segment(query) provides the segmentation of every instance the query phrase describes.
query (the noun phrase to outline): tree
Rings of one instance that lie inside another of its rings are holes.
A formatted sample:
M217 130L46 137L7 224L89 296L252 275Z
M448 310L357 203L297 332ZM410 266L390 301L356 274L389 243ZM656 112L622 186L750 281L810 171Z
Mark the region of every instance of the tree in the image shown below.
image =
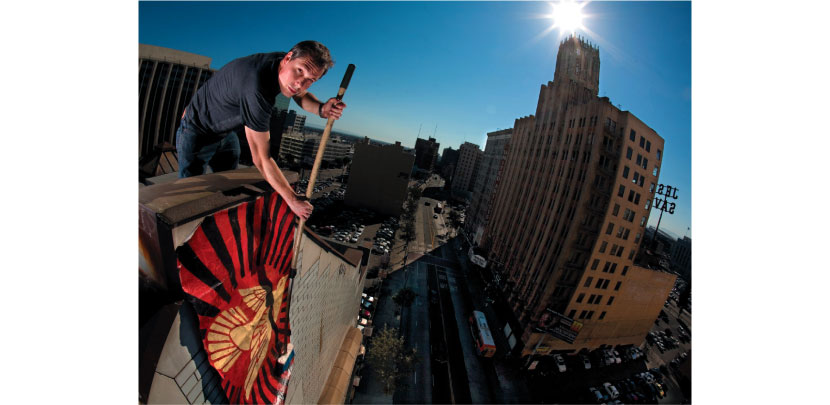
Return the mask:
M452 209L448 215L448 218L450 222L452 227L457 228L461 225L460 220L460 216L457 211L453 210Z
M415 356L416 350L405 348L405 343L403 337L398 337L399 333L397 328L383 328L373 339L367 354L367 361L380 382L384 385L384 393L389 394L393 393L399 384L404 382L404 377L410 375L416 360Z
M409 307L412 303L416 297L416 293L412 289L408 288L400 289L397 294L392 298L395 303L402 307Z

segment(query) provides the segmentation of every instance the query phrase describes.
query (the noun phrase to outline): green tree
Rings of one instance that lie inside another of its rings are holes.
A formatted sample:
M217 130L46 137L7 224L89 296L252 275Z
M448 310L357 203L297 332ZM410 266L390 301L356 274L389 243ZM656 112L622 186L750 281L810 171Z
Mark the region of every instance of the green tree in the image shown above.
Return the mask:
M392 299L395 303L402 307L409 307L412 303L416 297L416 293L412 289L408 288L401 289Z
M408 376L413 371L413 367L416 361L415 350L406 348L403 337L399 337L399 331L395 328L385 328L378 333L374 337L367 353L367 361L380 382L382 383L386 394L392 394L399 385L404 382L404 377Z

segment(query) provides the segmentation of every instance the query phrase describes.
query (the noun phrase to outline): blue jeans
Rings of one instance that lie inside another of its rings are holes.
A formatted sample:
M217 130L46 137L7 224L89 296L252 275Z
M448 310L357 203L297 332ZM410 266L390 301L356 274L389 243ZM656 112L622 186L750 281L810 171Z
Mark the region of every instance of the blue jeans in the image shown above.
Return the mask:
M222 134L209 134L197 133L189 124L186 119L182 119L176 135L176 145L179 170L179 179L204 174L208 164L212 171L216 172L237 169L240 153L240 147L237 134L233 131Z

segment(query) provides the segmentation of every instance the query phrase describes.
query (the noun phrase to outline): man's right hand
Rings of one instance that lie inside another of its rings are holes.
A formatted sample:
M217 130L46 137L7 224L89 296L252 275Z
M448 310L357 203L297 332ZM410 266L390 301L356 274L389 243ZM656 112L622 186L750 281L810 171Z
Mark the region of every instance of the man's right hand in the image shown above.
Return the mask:
M293 198L289 201L287 201L290 209L298 216L304 220L307 220L310 216L313 210L313 206L305 199L305 197L299 194L295 194Z

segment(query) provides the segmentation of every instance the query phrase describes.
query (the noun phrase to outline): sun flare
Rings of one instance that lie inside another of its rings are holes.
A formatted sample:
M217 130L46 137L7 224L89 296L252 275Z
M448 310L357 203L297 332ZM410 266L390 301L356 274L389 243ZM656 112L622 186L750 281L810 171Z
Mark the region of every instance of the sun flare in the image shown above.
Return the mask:
M553 8L551 16L554 22L553 26L551 28L560 30L560 34L573 34L578 29L585 29L583 22L584 16L582 13L582 9L587 3L584 2L578 3L572 0L564 0L557 3L551 3L552 8Z

